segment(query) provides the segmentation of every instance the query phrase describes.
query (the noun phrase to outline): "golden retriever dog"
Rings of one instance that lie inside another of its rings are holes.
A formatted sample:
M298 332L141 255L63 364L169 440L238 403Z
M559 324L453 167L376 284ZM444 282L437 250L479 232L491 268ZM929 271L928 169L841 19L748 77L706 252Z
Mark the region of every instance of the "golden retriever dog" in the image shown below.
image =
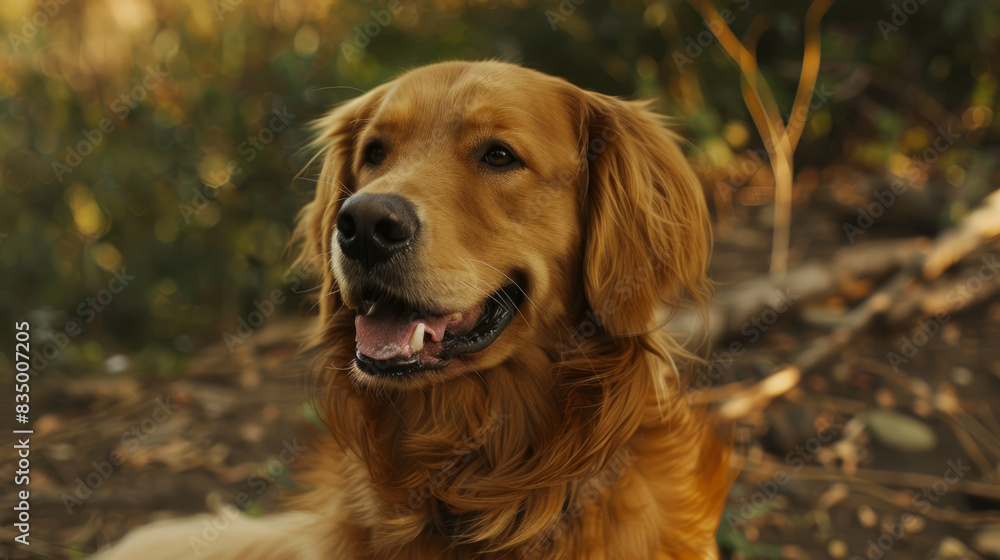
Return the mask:
M330 435L314 444L300 479L303 490L279 513L259 518L204 516L155 524L133 532L101 559L335 559L339 560L576 559L610 560L718 558L715 537L729 483L729 444L719 440L706 412L687 404L683 370L696 359L660 330L666 310L703 305L711 294L706 276L710 236L702 189L673 137L646 105L582 90L561 79L505 62L445 62L415 69L338 107L317 124L321 175L314 199L301 213L297 233L303 247L299 262L320 262L319 320L313 342L322 349L317 397ZM205 531L214 518L218 531Z

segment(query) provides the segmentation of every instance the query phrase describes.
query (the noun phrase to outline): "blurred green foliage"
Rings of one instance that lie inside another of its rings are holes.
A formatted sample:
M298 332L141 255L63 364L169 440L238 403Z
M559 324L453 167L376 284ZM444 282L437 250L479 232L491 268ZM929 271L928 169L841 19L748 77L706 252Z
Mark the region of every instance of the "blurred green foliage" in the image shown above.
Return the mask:
M65 330L68 320L92 317L79 309L94 309L93 318L52 361L100 362L120 351L148 357L149 369L177 369L188 351L218 341L274 289L293 290L282 255L296 211L309 198L316 170L292 180L307 162L308 123L330 107L411 67L440 60L498 58L519 62L607 94L659 98L659 109L676 116L700 170L723 169L759 143L741 96L738 73L691 6L674 0L624 0L373 2L313 0L4 0L0 12L0 255L4 272L0 294L0 333L9 341L12 321L30 319L40 341ZM836 3L823 22L823 63L818 90L834 94L814 107L797 159L799 169L815 175L832 165L847 165L878 177L918 155L935 139L937 127L957 122L963 138L928 169L921 185L942 198L941 221L953 220L1000 183L996 168L998 41L1000 14L994 1L878 0ZM786 0L715 0L716 6L733 10L732 27L740 36L758 16L767 14L769 29L759 44L760 64L784 112L788 110L800 67L805 4ZM99 311L87 305L122 267L135 279ZM295 313L302 298L291 298L276 313ZM279 129L271 118L276 112L286 114Z

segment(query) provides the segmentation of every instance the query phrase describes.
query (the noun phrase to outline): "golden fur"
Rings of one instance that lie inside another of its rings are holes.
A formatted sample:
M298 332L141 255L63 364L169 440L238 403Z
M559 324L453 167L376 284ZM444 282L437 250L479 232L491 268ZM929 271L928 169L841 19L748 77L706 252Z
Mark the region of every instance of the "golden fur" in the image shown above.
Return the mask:
M199 558L487 559L715 559L715 535L729 483L727 445L717 440L705 413L688 407L678 363L691 359L672 339L657 332L657 308L704 304L707 299L708 218L699 185L673 138L645 105L587 92L556 78L501 62L449 62L416 69L339 107L318 123L322 168L316 196L300 215L301 263L321 262L320 316L314 341L324 352L317 368L323 417L332 437L321 443L301 481L307 490L287 504L289 512L254 520L239 519L199 553ZM347 196L359 192L403 194L416 206L425 236L411 265L395 281L406 296L447 310L464 309L514 279L526 296L509 328L486 350L458 357L447 367L401 379L374 377L353 367L357 299L333 237L338 210ZM193 558L187 534L200 534L204 517L137 530L105 558ZM511 145L524 165L514 172L487 172L468 158L469 147L498 136ZM375 169L365 165L362 147L377 135L388 146L386 162Z

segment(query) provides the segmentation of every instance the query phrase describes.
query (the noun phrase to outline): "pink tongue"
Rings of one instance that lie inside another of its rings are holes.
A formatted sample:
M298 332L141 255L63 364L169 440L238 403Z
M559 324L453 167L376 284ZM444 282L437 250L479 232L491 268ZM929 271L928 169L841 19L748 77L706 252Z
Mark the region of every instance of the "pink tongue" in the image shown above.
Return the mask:
M415 352L408 346L417 324L423 322L432 340L438 342L442 339L449 322L447 317L412 317L412 313L390 310L385 312L368 315L358 315L355 320L357 349L366 356L374 359L383 360Z

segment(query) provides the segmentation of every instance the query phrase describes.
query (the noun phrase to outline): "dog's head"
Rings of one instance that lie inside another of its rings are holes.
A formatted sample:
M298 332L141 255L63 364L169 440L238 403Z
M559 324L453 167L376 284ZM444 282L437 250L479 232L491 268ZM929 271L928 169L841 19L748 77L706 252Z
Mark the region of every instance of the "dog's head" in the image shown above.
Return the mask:
M353 338L356 359L350 373L359 383L408 388L498 366L527 346L541 347L555 360L561 350L579 344L581 336L631 336L651 328L658 304L676 304L685 293L698 299L706 295L707 217L699 185L671 136L644 105L587 92L555 77L500 62L450 62L418 68L337 108L318 123L323 163L315 198L301 214L299 233L305 240L302 261L320 261L324 285L320 302L325 344L341 344Z

